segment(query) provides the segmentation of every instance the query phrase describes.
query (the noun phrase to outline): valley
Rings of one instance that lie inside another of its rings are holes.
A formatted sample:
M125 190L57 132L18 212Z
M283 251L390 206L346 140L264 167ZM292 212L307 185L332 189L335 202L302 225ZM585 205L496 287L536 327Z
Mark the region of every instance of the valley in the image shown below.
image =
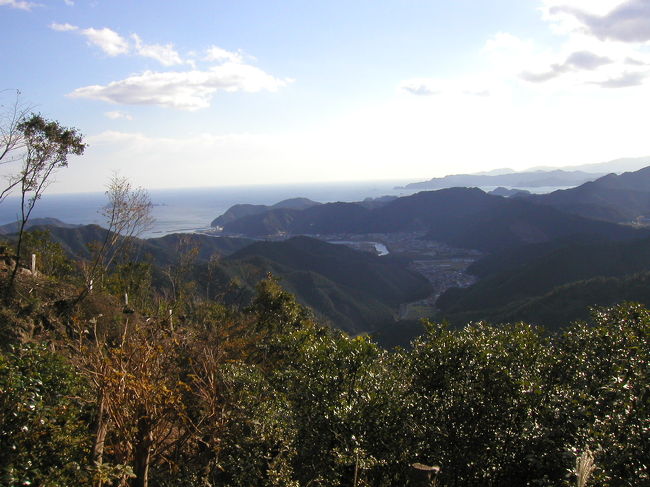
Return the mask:
M644 108L650 99L650 0L361 1L331 0L76 1L0 0L4 67L0 92L0 487L650 487L650 142Z
M424 276L431 285L432 291L430 295L423 299L409 303L401 304L396 319L416 319L434 316L436 311L435 301L448 289L468 287L477 281L476 277L467 272L467 268L484 254L480 251L468 249L454 248L444 243L424 239L425 234L421 232L351 234L317 235L312 236L329 242L347 245L358 250L376 253L378 256L391 254L397 257L407 259L409 268Z
M571 422L589 427L589 434L607 440L609 450L643 442L642 434L619 440L620 423L648 421L637 399L647 393L646 366L650 295L650 230L625 224L631 216L640 221L648 215L643 182L648 170L620 178L611 176L545 199L515 192L504 198L473 188L454 188L370 201L315 204L299 197L273 205L236 205L214 221L212 230L143 239L126 238L97 225L70 225L54 219L31 220L24 235L23 262L38 254L38 273L23 267L1 315L0 334L9 343L40 341L55 344L78 376L95 386L85 403L101 412L97 394L107 390L113 416L130 422L124 433L115 429L107 440L113 449L129 444L142 422L142 408L164 404L164 413L156 417L157 424L193 440L178 443L176 457L196 470L212 461L202 457L204 441L230 456L227 464L206 474L226 485L256 485L266 465L238 484L227 483L247 449L255 449L255 458L299 445L290 457L299 476L352 432L352 453L381 461L366 472L399 480L379 485L404 485L419 444L438 439L441 424L449 434L440 441L440 453L460 441L457 457L446 457L445 470L467 471L467 452L491 452L517 441L504 485L522 485L530 479L565 476L564 444L584 445L565 425ZM112 242L113 262L105 260L88 291L82 290L102 242ZM551 465L530 473L529 451L541 456L558 453ZM0 228L6 250L15 245L20 227L10 224ZM606 404L613 393L626 412L620 415L610 406L592 416L592 404ZM152 477L179 479L159 458L152 466ZM125 375L134 378L127 396L112 388ZM558 446L529 440L530 430L538 438L558 437ZM349 459L341 459L340 475L354 477ZM621 193L631 181L638 187L633 197L621 198ZM24 358L10 352L0 359L19 365ZM151 429L160 445L177 440ZM435 421L413 444L413 432ZM604 468L619 471L617 462L600 460ZM619 462L628 466L640 455L632 453ZM486 469L482 467L465 475L476 480ZM592 392L585 396L585 378L595 371L589 382ZM476 435L485 432L491 437L476 445ZM575 200L579 213L561 206ZM590 415L587 419L576 413L576 404ZM84 424L78 436L83 439L91 429ZM82 406L69 407L82 419ZM232 408L219 419L223 405ZM188 411L197 422L186 422ZM308 481L278 485L308 485ZM76 397L72 388L64 399ZM135 457L126 450L125 462Z

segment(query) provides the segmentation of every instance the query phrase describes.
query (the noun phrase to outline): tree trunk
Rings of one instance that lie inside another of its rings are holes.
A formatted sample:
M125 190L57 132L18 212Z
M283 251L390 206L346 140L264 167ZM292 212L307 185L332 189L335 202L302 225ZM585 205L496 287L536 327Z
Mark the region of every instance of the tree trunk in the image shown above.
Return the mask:
M105 440L108 430L108 419L105 410L105 397L103 392L101 392L98 403L99 407L97 422L95 430L95 436L92 453L92 460L97 466L102 465ZM100 479L95 487L102 487L102 482Z
M136 476L133 481L132 487L148 487L148 477L151 453L152 439L151 423L146 415L142 415L138 421L138 425L134 455L134 472Z

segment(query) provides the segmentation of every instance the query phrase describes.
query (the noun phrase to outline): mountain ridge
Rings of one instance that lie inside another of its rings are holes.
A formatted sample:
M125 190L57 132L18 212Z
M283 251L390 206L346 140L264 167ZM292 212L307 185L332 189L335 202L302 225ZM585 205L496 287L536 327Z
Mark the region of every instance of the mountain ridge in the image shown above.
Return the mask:
M595 235L607 239L635 238L634 229L565 213L557 209L518 198L506 198L489 195L477 188L449 188L435 191L425 191L395 199L375 208L367 208L358 203L329 203L301 210L277 209L240 218L224 226L224 234L251 237L282 237L304 234L310 235L421 232L428 239L441 241L457 247L492 251L504 246L514 246L528 243L541 242L579 233Z
M618 223L628 223L640 219L650 217L650 165L637 171L624 173L619 175L611 173L596 180L571 189L559 190L544 195L520 194L513 196L519 199L525 199L536 203L554 207L562 211L589 218Z

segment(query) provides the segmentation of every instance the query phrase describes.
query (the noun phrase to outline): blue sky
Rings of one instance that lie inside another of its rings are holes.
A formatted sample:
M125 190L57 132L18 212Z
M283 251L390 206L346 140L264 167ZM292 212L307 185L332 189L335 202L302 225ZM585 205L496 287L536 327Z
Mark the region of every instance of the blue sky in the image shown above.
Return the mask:
M0 0L0 25L5 39L0 58L4 67L1 86L4 105L12 103L12 88L21 90L21 99L48 117L81 129L89 145L88 152L60 173L53 192L101 191L114 170L147 188L376 179L423 179L446 174L509 167L520 169L540 165L566 165L599 162L620 157L650 155L645 123L650 93L650 0L374 0L252 1Z

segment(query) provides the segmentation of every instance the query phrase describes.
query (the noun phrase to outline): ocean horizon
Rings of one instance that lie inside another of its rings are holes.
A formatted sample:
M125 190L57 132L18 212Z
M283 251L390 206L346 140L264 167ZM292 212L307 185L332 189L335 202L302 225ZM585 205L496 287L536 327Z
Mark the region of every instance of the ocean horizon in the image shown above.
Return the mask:
M148 190L153 204L152 214L154 221L152 228L142 234L141 238L152 238L174 233L187 233L204 231L210 228L210 223L234 204L250 204L271 205L289 198L304 197L320 203L361 201L367 198L375 198L388 195L403 196L411 194L416 191L396 188L410 182L405 180L386 181L344 182L270 185L256 185L196 188L158 189ZM101 211L108 201L104 192L95 193L46 194L37 202L30 218L56 218L66 223L83 225L92 224L107 227ZM14 196L5 199L0 205L0 225L15 222L19 219L20 199Z
M203 232L211 228L209 224L235 204L271 205L290 198L303 197L320 203L361 201L367 198L376 198L384 196L407 196L423 190L419 189L404 189L404 185L413 181L407 180L342 182L236 186L147 190L153 203L152 214L154 220L153 227L141 234L140 238L153 238L175 233ZM94 224L106 227L106 223L100 211L107 203L106 193L101 192L92 193L46 194L38 201L30 218L55 218L69 224L85 225ZM13 195L0 203L0 225L14 222L19 219L19 198ZM544 193L567 187L537 187L533 188L523 188L535 193ZM496 188L491 186L479 188L487 192Z

